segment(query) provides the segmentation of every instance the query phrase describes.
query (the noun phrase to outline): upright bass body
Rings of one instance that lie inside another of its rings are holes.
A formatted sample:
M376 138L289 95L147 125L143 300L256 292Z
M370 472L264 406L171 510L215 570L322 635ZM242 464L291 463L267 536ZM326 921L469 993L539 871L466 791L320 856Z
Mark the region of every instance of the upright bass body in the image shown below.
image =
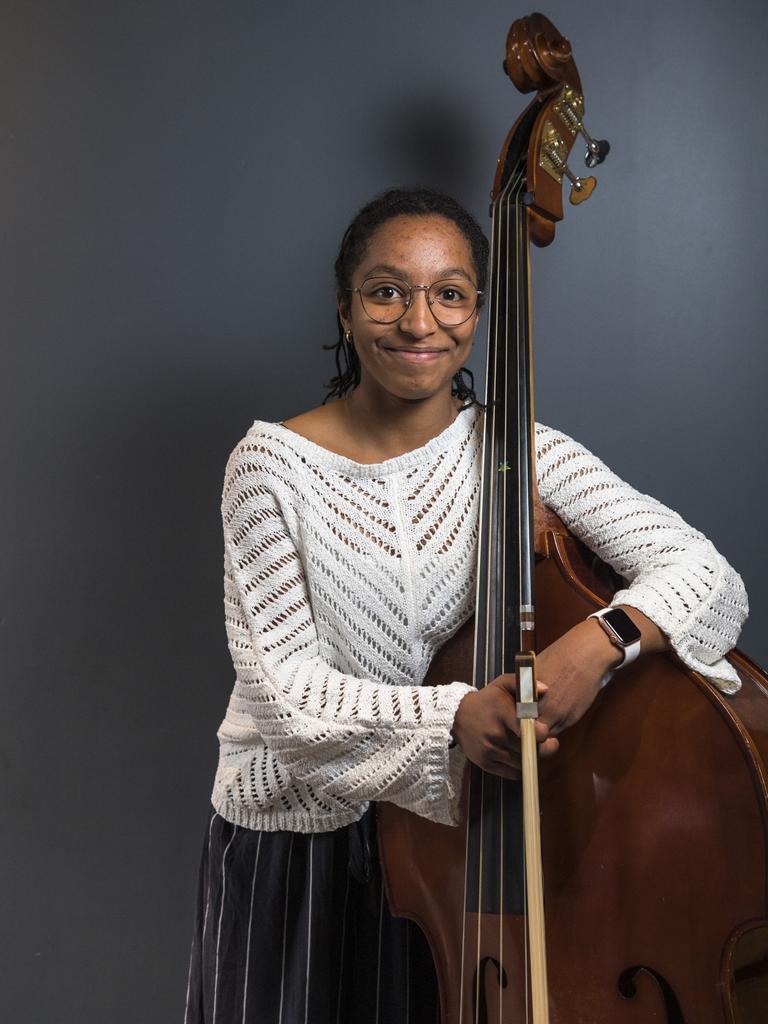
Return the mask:
M542 766L539 784L530 726L536 712L535 655L613 595L588 554L536 499L530 316L529 244L548 245L563 214L562 185L569 179L571 204L579 205L595 188L594 178L576 178L566 162L578 135L587 140L587 165L603 161L609 144L591 139L583 125L583 95L569 44L541 14L515 21L508 35L505 67L520 91L538 93L516 122L503 145L492 194L493 229L488 361L475 617L437 654L426 683L472 679L479 688L501 673L517 672L525 774L523 786L467 767L461 828L440 827L394 807L378 805L381 858L391 910L420 924L434 953L444 1024L766 1024L768 1017L768 684L764 674L738 651L730 656L743 682L739 694L726 698L670 654L645 656L613 679L580 722L560 735L560 750Z
M768 1017L768 711L765 677L747 658L735 651L730 657L743 682L739 695L724 697L670 654L645 657L613 679L581 722L561 735L561 748L542 771L540 790L551 1024L681 1024L762 1024ZM438 974L443 1024L527 1023L524 918L515 914L464 914L467 821L459 828L436 825L401 809L378 805L382 865L392 912L414 919L428 937ZM582 547L563 533L547 532L536 568L538 641L540 650L603 603L608 593L591 571ZM436 657L426 682L466 677L473 661L470 623Z

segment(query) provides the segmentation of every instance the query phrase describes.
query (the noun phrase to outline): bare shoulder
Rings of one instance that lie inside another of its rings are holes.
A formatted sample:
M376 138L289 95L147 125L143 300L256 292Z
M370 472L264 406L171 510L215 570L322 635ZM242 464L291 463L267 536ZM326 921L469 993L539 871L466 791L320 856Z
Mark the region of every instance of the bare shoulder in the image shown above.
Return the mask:
M339 445L341 429L340 403L334 402L314 408L289 419L283 420L283 425L292 431L321 446L333 450Z

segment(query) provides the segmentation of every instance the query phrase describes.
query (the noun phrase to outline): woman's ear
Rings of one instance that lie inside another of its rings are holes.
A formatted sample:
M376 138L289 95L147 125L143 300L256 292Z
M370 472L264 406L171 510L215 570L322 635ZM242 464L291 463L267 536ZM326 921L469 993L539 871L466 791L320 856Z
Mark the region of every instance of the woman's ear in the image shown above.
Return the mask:
M347 295L339 291L336 296L338 317L344 332L351 331L351 321L349 316L350 312Z

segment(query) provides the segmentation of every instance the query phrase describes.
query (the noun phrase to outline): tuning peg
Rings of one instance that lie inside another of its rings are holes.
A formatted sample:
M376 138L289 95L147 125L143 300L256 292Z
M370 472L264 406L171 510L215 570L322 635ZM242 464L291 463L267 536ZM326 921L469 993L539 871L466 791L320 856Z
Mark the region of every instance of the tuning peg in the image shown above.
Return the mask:
M573 134L581 133L587 143L587 150L585 156L585 161L588 167L593 168L604 161L610 150L610 144L605 140L596 140L591 137L584 126L582 119L584 111L583 96L570 86L565 85L555 108L566 125Z
M594 177L580 178L572 173L566 162L566 148L563 138L550 122L546 122L542 133L541 166L558 181L562 181L563 176L567 177L571 184L570 201L573 205L578 205L590 197L597 183Z
M561 168L562 173L566 176L571 183L571 190L569 196L569 201L574 205L578 205L586 200L590 197L596 186L597 182L595 178L591 176L584 178L580 178L572 173L566 163Z
M610 143L606 140L595 140L589 135L581 122L578 129L586 140L587 144L587 150L585 156L585 163L590 169L596 167L604 161L610 151Z

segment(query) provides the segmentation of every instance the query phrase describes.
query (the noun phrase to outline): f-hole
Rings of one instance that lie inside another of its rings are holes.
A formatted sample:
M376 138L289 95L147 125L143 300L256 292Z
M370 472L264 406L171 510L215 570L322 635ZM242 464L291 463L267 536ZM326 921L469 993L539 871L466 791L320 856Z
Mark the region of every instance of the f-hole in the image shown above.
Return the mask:
M679 1002L670 984L660 973L649 967L642 965L635 965L624 970L618 978L618 988L621 995L627 999L634 998L637 992L635 981L639 973L644 972L654 979L658 986L663 998L667 1024L686 1024Z
M476 1024L486 1024L490 1019L488 1015L488 1007L486 999L486 986L484 982L484 976L488 967L493 966L496 971L496 981L501 989L505 989L507 985L507 975L499 961L489 956L480 959L475 974L473 984L473 1005L478 1007L478 1015ZM480 986L478 1002L478 985Z

